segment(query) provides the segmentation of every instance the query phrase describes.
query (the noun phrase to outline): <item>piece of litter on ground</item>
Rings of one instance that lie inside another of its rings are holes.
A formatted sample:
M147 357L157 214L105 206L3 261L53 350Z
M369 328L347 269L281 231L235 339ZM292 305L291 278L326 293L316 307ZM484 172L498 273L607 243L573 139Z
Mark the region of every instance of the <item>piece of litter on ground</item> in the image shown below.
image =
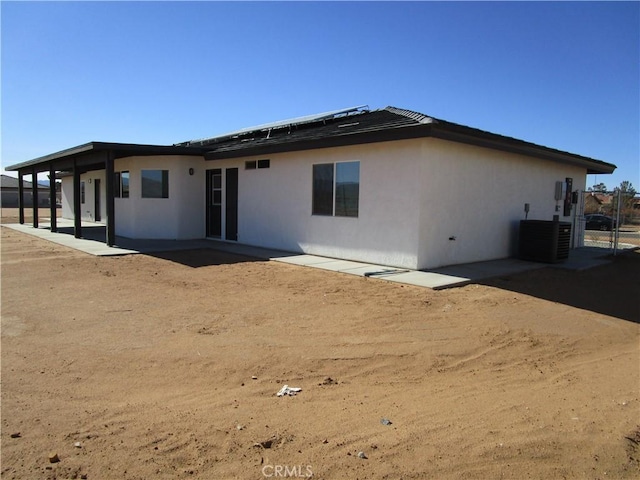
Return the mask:
M368 458L364 452L363 451L359 451L361 452L358 452L357 456L362 459L366 459Z
M81 442L75 442L74 445L74 447L78 448L82 448Z
M255 376L250 377L254 380L257 380L258 377L254 375Z
M260 447L266 449L270 449L272 446L274 442L274 439L270 439L263 441L254 443L254 447Z
M277 393L278 398L279 397L286 396L295 396L298 392L302 391L302 388L296 387L289 387L288 385L284 385Z
M380 421L381 424L384 425L391 425L392 423L389 419L385 418L382 418Z

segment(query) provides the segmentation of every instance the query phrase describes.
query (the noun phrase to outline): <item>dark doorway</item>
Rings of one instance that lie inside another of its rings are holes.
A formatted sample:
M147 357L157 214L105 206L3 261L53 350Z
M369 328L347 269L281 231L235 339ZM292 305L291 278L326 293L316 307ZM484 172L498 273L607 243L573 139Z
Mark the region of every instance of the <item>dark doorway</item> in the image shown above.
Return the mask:
M221 237L222 229L222 169L213 169L207 170L206 179L207 198L206 211L207 220L206 221L206 231L207 237Z
M94 220L97 222L101 221L101 201L100 197L101 191L100 193L101 179L94 179Z
M226 177L225 212L226 216L225 225L225 239L230 240L237 241L238 217L238 168L226 168Z

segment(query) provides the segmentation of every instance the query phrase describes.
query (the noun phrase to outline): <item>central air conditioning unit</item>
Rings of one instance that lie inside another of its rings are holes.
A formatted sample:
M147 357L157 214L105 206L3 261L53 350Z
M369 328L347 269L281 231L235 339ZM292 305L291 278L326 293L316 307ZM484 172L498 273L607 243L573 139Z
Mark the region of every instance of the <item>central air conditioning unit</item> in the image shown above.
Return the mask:
M564 261L569 257L569 253L571 241L571 224L567 222L535 220L521 220L519 234L519 259L547 263L556 263Z

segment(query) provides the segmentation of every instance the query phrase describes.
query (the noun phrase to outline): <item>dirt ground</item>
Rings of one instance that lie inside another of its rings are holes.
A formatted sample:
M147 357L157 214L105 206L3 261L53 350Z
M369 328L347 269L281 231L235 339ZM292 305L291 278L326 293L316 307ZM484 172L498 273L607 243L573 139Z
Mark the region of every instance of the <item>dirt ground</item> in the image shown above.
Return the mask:
M640 472L640 301L640 253L627 253L608 265L577 273L549 268L449 290L437 291L203 250L148 256L94 257L2 227L1 248L2 315L1 468L2 479L250 479L306 477L325 479L639 478ZM276 397L283 385L303 388L296 396ZM60 461L51 464L48 455L56 453Z

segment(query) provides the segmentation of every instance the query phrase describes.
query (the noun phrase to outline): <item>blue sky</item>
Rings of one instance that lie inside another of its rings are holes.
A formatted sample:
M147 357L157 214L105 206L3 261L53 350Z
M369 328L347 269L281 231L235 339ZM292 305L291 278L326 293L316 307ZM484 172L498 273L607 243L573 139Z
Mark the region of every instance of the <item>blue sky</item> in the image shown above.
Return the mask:
M390 105L415 110L435 117L614 163L619 166L615 174L588 178L588 185L600 180L612 187L627 179L640 191L640 3L636 2L496 2L333 2L329 3L303 2L1 2L2 52L2 167L91 141L170 144L278 120L364 104L376 109Z

